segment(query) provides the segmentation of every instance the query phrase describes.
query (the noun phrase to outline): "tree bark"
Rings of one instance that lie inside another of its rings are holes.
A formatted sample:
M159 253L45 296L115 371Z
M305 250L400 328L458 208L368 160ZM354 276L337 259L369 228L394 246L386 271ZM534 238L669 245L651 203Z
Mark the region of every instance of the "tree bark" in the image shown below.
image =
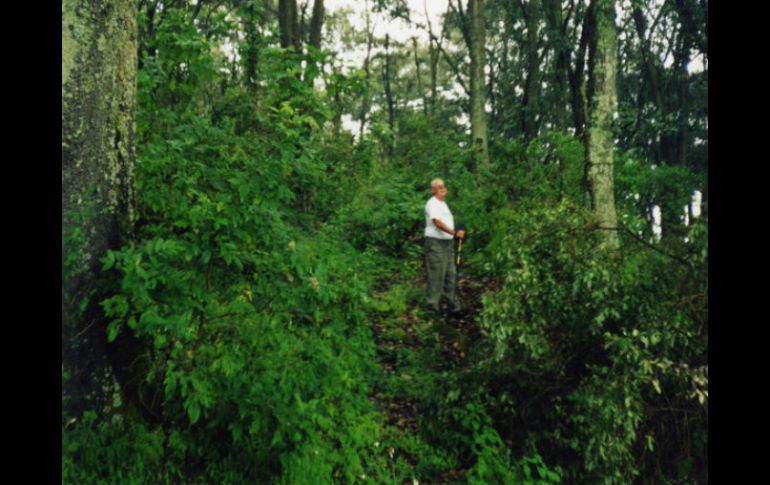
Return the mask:
M109 250L117 248L131 239L135 220L134 171L134 134L138 37L136 4L130 0L96 1L64 0L62 4L62 209L63 251L62 300L62 367L71 377L63 382L63 413L75 418L87 409L100 410L114 383L110 369L110 350L106 338L106 321L99 302L107 296L99 259ZM120 369L114 369L116 378L121 379Z
M367 45L363 68L365 74L365 78L367 82L367 87L363 95L359 119L360 121L358 141L362 140L365 126L370 108L369 103L370 62L371 56L371 50L373 42L373 30L369 13L369 9L368 0L366 1L365 8L365 15L367 38Z
M324 4L323 0L315 0L312 13L310 28L309 44L317 49L321 48L322 27L325 13Z
M247 2L244 6L242 19L246 48L241 52L241 56L243 64L243 82L251 93L255 93L257 85L256 81L261 39L261 36L258 29L258 19L260 15L253 4Z
M423 102L423 112L426 117L428 116L428 101L426 96L423 90L421 74L419 57L418 56L418 45L416 37L412 37L413 48L415 64L417 84L418 96L422 98Z
M554 115L555 126L559 131L567 128L567 108L568 74L570 46L567 41L566 24L563 19L561 0L546 0L544 6L549 26L551 45L554 53L553 89L555 106Z
M537 121L539 96L541 87L540 70L540 59L538 53L540 42L538 31L541 10L539 0L530 0L528 5L526 22L527 28L527 43L526 47L527 57L527 72L524 90L522 126L522 130L526 138L529 139L536 137L538 133L538 125Z
M610 250L619 249L619 240L617 232L617 219L614 198L613 165L613 156L614 140L612 130L613 117L617 109L616 71L617 67L617 32L615 24L614 0L591 0L595 7L595 20L596 42L592 49L591 76L592 94L590 104L590 117L586 142L586 163L587 183L592 207L599 227L602 232L602 246Z
M649 38L647 34L647 24L645 15L640 6L636 5L633 9L632 13L636 30L640 43L640 52L642 73L646 82L640 84L637 107L638 111L637 126L645 113L644 108L648 102L654 103L656 110L656 119L661 120L665 119L668 112L661 91L659 66L654 59L658 58L651 50ZM656 162L660 163L662 158L664 158L669 136L663 132L660 136L660 140L652 153ZM650 31L654 30L657 19Z
M470 56L471 71L470 80L470 102L471 106L470 113L471 128L472 170L481 165L489 164L488 151L488 138L485 108L486 96L486 88L484 68L485 62L485 34L484 11L484 0L469 0L468 9L470 20L470 37L471 41Z
M441 42L443 42L443 32L442 35L442 39L436 39L433 33L432 24L429 17L427 7L427 0L424 0L424 10L427 21L429 37L430 76L430 107L429 112L432 124L435 120L435 109L437 98L437 84L438 62L440 58L440 52ZM437 47L434 47L434 42L436 43Z
M389 34L386 34L384 48L385 46L385 60L383 73L384 89L388 112L388 121L390 132L390 139L387 144L388 149L387 151L389 156L393 156L394 143L396 134L395 131L395 112L394 101L391 88L391 67L389 47Z
M586 48L595 36L595 4L592 2L587 9L584 15L578 50L576 54L574 70L570 70L569 75L571 91L571 99L573 119L576 136L584 136L585 128L588 116L587 109L587 99L585 73L585 60Z
M322 29L325 12L323 0L315 0L313 8L310 26L309 40L308 45L319 51L321 48ZM316 62L308 57L307 65L305 71L305 81L312 87L313 83L319 72Z
M292 46L297 47L299 44L299 26L298 21L296 0L279 0L279 8L278 15L280 35L280 42L282 47L285 48Z

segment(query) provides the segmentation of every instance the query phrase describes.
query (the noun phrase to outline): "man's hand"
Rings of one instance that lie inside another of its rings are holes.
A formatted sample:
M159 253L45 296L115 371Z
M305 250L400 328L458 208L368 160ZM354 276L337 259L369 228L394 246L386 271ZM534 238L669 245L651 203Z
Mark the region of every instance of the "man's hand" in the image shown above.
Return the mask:
M465 231L463 230L459 230L455 233L455 237L456 237L459 239L464 239Z

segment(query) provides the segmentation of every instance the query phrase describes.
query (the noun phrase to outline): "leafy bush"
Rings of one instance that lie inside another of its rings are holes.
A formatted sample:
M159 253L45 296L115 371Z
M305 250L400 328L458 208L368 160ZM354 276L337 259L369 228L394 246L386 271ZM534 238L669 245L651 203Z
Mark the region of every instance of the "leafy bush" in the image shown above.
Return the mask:
M422 236L422 229L424 225L424 205L428 198L425 194L415 190L413 184L400 182L380 176L376 173L369 177L369 182L358 191L352 202L340 210L336 226L338 230L337 234L359 249L374 248L392 256L403 256L413 242Z
M536 441L547 459L566 464L562 457L575 456L575 462L567 462L570 480L612 483L630 481L645 469L644 476L656 476L671 465L664 456L644 461L642 449L652 450L653 443L667 440L661 428L651 429L655 408L662 395L678 401L689 412L676 417L694 427L705 426L705 382L702 371L707 353L706 315L682 304L688 298L705 299L707 250L703 224L692 227L685 252L674 254L636 248L614 259L596 250L598 235L591 230L590 214L566 202L530 212L506 213L488 250L495 257L485 269L502 280L501 291L485 297L480 325L488 335L477 351L480 366L476 375L485 380L493 396L496 428L516 442ZM705 442L700 441L694 460L704 460ZM689 440L705 439L695 431L689 432ZM680 454L690 451L678 448L670 452ZM683 444L684 436L674 441Z
M161 474L164 438L161 429L152 430L140 422L126 420L120 415L115 415L111 421L98 420L95 411L87 411L79 422L63 427L62 432L62 483L124 483L128 484L157 483Z

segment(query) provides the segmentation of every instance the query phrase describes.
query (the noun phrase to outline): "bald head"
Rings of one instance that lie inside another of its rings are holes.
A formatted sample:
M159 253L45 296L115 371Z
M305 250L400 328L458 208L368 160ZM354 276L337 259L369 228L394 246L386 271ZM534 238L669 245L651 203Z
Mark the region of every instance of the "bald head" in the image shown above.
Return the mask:
M443 202L447 191L446 187L442 179L436 178L431 181L431 191L434 196Z

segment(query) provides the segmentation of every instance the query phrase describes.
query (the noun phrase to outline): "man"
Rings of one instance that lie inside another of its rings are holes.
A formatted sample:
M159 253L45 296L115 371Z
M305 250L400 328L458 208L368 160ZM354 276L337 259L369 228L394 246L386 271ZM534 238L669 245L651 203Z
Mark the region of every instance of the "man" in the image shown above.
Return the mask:
M449 302L450 312L454 314L461 312L461 307L455 293L456 279L456 271L453 254L452 243L453 238L464 239L464 230L455 231L453 216L445 201L447 189L442 179L436 177L431 183L432 198L426 203L425 210L426 225L425 232L425 261L427 272L427 307L429 311L439 314L439 302L443 292Z

